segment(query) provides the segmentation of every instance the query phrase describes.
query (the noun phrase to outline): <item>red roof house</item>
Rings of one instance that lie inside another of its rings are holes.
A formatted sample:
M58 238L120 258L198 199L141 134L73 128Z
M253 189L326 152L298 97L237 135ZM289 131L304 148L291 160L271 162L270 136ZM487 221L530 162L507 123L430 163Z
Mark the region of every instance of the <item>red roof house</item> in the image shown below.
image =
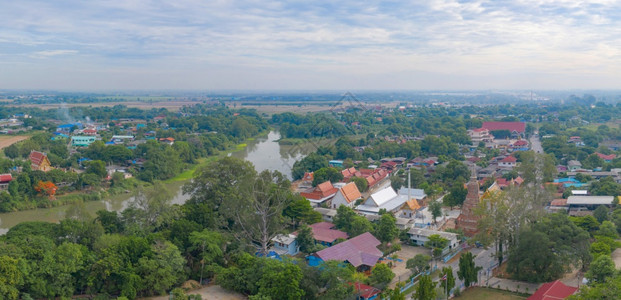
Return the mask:
M9 173L5 173L7 174L0 174L0 189L4 189L8 188L9 183L13 180L12 175Z
M376 296L381 293L381 290L371 286L356 282L354 283L349 283L349 284L354 286L355 291L358 297L356 299L364 300L375 299Z
M578 289L577 287L573 287L565 285L561 281L557 280L552 282L542 284L542 285L534 294L530 296L527 300L554 300L565 299L570 296L574 294Z
M327 222L321 222L319 223L311 224L310 226L312 230L314 239L319 243L325 245L329 246L333 244L337 239L348 239L348 233L339 230L333 229L335 225L331 223ZM297 232L293 234L297 236Z
M525 125L527 125L523 122L483 122L482 128L483 128L487 129L491 131L500 130L507 130L511 132L515 132L521 134L525 132Z
M334 196L337 193L338 189L334 187L330 181L326 181L318 185L314 188L304 191L299 194L304 197L311 202L318 204L328 200Z
M607 155L600 153L596 152L595 154L602 159L607 162L609 162L616 158L616 155L614 154Z
M528 141L524 140L519 140L512 144L514 145L511 146L516 147L521 147L528 146Z
M333 246L322 250L315 253L315 255L324 261L333 260L347 262L357 268L369 269L374 266L383 255L383 254L377 247L382 243L370 233L367 232Z
M97 130L92 128L88 128L83 130L83 134L92 136L97 134Z

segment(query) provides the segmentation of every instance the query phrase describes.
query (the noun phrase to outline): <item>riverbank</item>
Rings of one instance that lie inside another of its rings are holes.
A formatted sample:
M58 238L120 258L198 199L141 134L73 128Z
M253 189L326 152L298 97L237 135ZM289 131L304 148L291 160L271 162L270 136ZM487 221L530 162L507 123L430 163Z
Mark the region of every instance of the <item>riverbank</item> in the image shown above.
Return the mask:
M132 195L139 186L147 190L153 187L154 184L133 178L123 180L122 186L106 186L100 187L90 190L80 190L58 195L51 199L47 197L37 196L32 198L27 201L22 201L14 207L14 210L5 211L4 213L9 213L28 210L39 209L46 209L56 207L73 205L79 203L93 201L99 201L103 199L119 195ZM192 179L196 170L199 167L206 165L235 151L242 151L247 145L245 143L235 145L231 145L226 149L218 152L218 154L198 159L196 164L191 165L188 169L169 179L162 182L166 183L185 182ZM271 131L261 133L254 137L248 138L245 142L254 141L258 137L267 136Z
M191 195L183 195L182 186L193 178L195 171L200 167L226 156L231 156L252 162L258 172L265 170L278 171L291 178L291 168L296 161L316 150L315 145L310 143L306 145L290 146L280 146L277 141L281 136L277 131L272 131L252 139L247 139L245 147L234 145L211 156L200 159L188 169L174 177L161 182L174 196L170 204L183 204ZM135 188L128 188L114 187L109 190L104 188L105 193L101 193L100 200L92 199L82 200L79 191L69 195L57 196L57 201L44 208L40 208L4 213L0 213L0 235L7 232L10 228L24 221L40 221L56 223L65 218L66 211L76 206L93 217L98 210L121 211L125 209L133 199ZM152 184L144 182L144 189L148 191L152 188ZM127 179L139 183L143 182L136 179ZM111 190L118 190L117 193L110 193Z

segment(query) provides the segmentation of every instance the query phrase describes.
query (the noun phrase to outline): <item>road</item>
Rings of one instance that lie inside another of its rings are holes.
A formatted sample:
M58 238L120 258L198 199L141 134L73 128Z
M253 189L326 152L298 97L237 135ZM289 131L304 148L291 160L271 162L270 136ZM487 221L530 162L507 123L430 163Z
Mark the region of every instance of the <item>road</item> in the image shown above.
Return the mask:
M471 252L475 257L475 265L483 268L479 271L478 278L478 285L486 285L488 280L491 278L491 270L492 266L496 263L495 254L495 245L491 245L488 249L480 248L472 248L463 252ZM454 259L451 263L447 264L442 262L438 262L437 266L440 271L444 267L451 266L453 270L455 281L455 288L463 288L463 281L458 278L457 273L459 266L459 259ZM439 286L440 278L433 278L434 282L438 283L437 286ZM414 293L407 299L413 299Z
M531 149L536 153L544 153L539 136L537 132L536 132L530 137Z

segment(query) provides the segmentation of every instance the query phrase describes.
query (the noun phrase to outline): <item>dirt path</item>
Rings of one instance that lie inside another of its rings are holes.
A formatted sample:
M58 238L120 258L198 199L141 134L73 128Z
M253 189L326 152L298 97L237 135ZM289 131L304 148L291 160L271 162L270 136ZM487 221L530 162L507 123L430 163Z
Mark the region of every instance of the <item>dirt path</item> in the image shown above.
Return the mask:
M617 269L620 269L621 267L621 248L617 248L611 255Z
M218 285L211 285L195 290L190 291L186 294L200 294L204 300L243 300L248 298L238 293L228 291L224 289ZM146 298L152 300L168 300L170 296L161 296L157 297Z
M30 136L0 136L0 149L6 148L7 147L13 144L26 139L30 138Z

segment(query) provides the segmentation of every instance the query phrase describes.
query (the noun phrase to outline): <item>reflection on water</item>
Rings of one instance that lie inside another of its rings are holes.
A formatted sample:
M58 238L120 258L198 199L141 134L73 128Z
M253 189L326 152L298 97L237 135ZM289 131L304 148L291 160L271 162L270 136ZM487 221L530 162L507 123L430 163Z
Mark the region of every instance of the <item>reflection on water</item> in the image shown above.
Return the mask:
M315 145L308 143L300 145L292 145L280 146L277 141L281 137L278 132L272 131L266 136L258 138L253 141L249 141L244 149L229 154L228 155L248 160L253 163L258 172L268 169L271 170L277 170L291 178L291 168L296 161L316 150ZM65 218L65 213L70 205L56 207L31 210L7 213L0 213L0 234L4 234L13 226L25 221L35 221L58 222ZM104 209L110 211L121 211L128 207L129 203L133 200L133 193L112 196L100 201L91 201L84 203L83 210L92 216L95 216L96 211ZM171 202L174 204L182 204L189 199L189 195L183 195L181 188L185 182L166 183L168 189L172 191L175 195Z
M310 153L316 150L313 144L309 143L305 143L300 145L280 145L277 141L281 137L279 133L275 131L271 131L266 137L260 137L253 141L249 141L244 149L229 154L229 156L245 159L253 163L258 172L265 170L276 170L282 173L291 179L291 168L296 161L301 159Z

